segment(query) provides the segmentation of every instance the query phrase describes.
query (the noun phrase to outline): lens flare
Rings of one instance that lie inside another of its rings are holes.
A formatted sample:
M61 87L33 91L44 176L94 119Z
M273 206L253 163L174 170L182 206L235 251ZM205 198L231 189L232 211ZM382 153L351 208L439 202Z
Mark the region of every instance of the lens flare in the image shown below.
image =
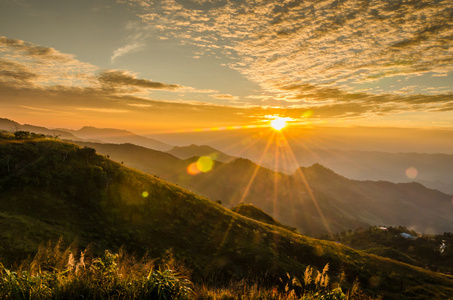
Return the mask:
M406 176L411 179L413 179L417 177L418 173L417 169L416 169L412 167L411 167L406 170Z
M212 159L210 157L206 156L203 156L199 158L196 164L197 164L197 168L202 172L205 173L211 171L212 168L214 163Z
M188 174L192 175L196 175L200 173L201 172L197 167L197 163L195 162L193 163L191 163L187 168L187 170Z
M187 170L188 174L192 175L196 175L200 173L206 173L212 170L214 163L213 159L211 157L207 156L202 156L195 162L190 164L187 168Z
M306 111L302 114L303 119L304 118L308 118L312 116L313 115L313 111L312 110L308 110Z

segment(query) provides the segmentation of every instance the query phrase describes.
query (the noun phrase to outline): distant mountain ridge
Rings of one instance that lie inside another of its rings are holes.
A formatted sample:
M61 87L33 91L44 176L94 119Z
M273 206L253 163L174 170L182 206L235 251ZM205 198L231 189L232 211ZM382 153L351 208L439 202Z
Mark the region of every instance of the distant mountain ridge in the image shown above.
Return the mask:
M315 163L319 163L349 178L359 180L385 180L393 182L418 182L428 187L442 191L449 194L453 194L453 155L449 154L407 153L391 153L371 151L337 150L333 150L312 149L311 152L304 150L300 150L294 149L297 160L297 165L302 166L308 166Z
M221 162L227 163L232 161L236 159L236 157L231 156L221 152L207 145L198 145L192 144L188 146L176 146L167 152L181 159L187 159L193 157L209 156L214 160Z
M56 137L63 139L73 140L75 141L82 140L71 133L65 130L57 129L49 129L44 127L31 125L27 124L23 124L23 125L11 120L3 118L0 118L0 130L11 132L17 131L17 130L34 132L35 133L44 134L49 136Z
M150 135L150 137L159 137L164 141L178 145L182 143L194 143L200 145L208 145L231 156L246 158L279 172L291 174L301 166L307 167L317 163L321 164L346 177L357 180L385 180L397 183L414 181L449 194L453 193L453 130L430 130L403 128L374 128L362 127L344 128L321 127L312 128L302 126L295 128L290 128L287 132L283 132L291 151L287 151L275 143L271 144L267 150L268 156L263 151L274 133L270 130L262 129L256 129L232 131L223 131L219 139L220 132L198 132L181 134L161 135ZM286 153L287 159L283 160L273 154L277 152ZM407 174L408 168L412 173Z
M85 140L89 140L100 141L106 143L113 143L117 144L124 143L129 143L157 150L164 151L168 150L172 148L172 146L156 140L138 135L128 131L124 130L108 128L99 128L88 126L86 126L76 131L69 131L73 133L73 134L82 138Z
M26 124L22 125L14 121L0 117L0 130L3 130L11 132L18 130L28 131L47 135L57 137L61 139L75 141L86 141L106 143L113 143L117 144L124 143L129 143L145 147L162 151L170 150L173 146L164 143L157 140L141 136L125 130L106 128L98 128L90 126L85 126L78 130L62 129L50 129L43 127L30 125Z

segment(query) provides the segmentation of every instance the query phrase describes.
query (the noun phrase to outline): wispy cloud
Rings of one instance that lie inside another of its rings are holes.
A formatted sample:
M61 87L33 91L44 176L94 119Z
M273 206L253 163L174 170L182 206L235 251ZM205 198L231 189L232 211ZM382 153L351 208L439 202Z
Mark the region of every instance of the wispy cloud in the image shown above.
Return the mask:
M213 97L218 99L233 100L238 100L239 98L239 97L231 95L232 94L213 94L215 95L210 95Z
M111 63L114 63L116 59L127 54L139 51L143 49L145 45L143 42L135 42L131 44L128 44L115 50L114 51L112 56L111 57Z
M125 29L127 33L125 39L125 45L114 50L110 60L112 64L119 58L126 55L140 51L144 49L146 45L146 41L148 34L147 26L142 23L138 22L134 22L130 21L125 25ZM138 3L141 7L146 8L148 6L143 6Z
M92 108L84 107L80 107L76 109L78 110L85 111L97 112L104 113L127 113L131 111L129 110L120 109L102 108L96 108L90 107Z

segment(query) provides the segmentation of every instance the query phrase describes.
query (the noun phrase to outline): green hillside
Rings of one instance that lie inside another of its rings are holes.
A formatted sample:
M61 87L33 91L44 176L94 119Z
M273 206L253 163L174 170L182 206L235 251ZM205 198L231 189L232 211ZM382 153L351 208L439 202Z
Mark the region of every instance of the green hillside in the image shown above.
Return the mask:
M329 238L354 248L366 251L366 252L389 258L439 272L446 273L453 273L453 233L448 232L438 235L426 234L428 235L421 235L404 227L371 227L365 230L350 231L338 233ZM409 238L404 236L404 234L410 234Z
M82 248L90 244L100 254L106 249L116 252L123 245L128 252L138 255L148 252L151 257L159 257L169 249L192 270L192 279L196 282L250 278L263 278L274 283L288 274L302 278L305 269L309 264L320 270L329 262L332 285L338 284L341 273L345 275L345 288L350 287L357 277L363 289L372 294L398 299L414 297L429 298L437 297L444 298L453 296L453 278L355 250L337 243L313 239L276 226L246 218L223 207L214 202L152 176L130 169L95 153L94 149L51 140L30 140L20 141L2 139L0 145L0 260L6 266L35 253L40 244L62 237L65 243L75 242Z

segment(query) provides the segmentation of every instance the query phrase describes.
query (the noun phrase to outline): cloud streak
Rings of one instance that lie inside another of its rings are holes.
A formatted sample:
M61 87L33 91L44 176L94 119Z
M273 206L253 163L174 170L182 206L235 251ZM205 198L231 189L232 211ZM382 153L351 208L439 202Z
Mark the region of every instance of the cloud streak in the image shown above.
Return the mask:
M111 70L101 72L99 76L99 80L103 85L107 85L111 87L119 87L123 86L130 87L136 87L149 89L162 90L174 90L182 88L182 86L175 84L167 84L144 79L139 79L134 75L126 71Z
M125 39L126 43L127 44L114 50L110 60L112 64L116 62L117 59L126 55L140 51L144 50L146 45L146 40L148 37L147 30L147 26L145 26L141 23L137 22L130 22L125 25L125 29L128 33Z
M131 53L139 51L143 49L145 45L141 42L134 42L136 43L129 44L119 48L114 51L112 56L111 57L111 63L114 63L118 58L128 54Z

